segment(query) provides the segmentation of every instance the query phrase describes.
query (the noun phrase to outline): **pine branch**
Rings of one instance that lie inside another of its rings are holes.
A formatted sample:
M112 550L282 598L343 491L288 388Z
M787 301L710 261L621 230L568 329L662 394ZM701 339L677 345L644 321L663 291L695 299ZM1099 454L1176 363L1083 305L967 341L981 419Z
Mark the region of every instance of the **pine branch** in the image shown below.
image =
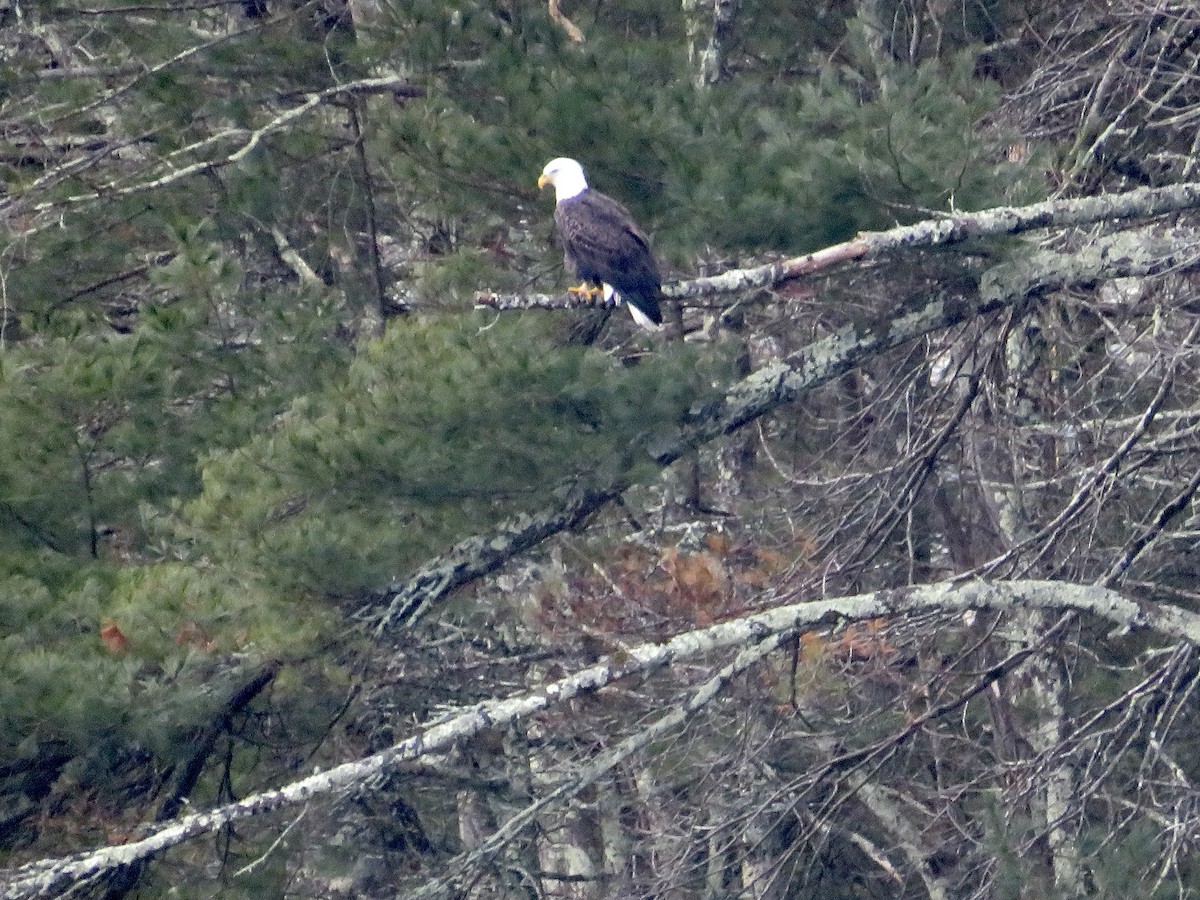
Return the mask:
M42 213L79 206L102 199L108 200L155 190L192 177L237 163L248 156L268 137L282 130L313 111L343 96L359 94L394 93L406 96L423 96L424 89L413 85L401 76L391 75L343 83L308 95L304 101L275 115L272 119L257 129L227 128L174 151L160 161L163 172L157 176L124 185L114 181L92 191L35 204L29 207L31 213ZM8 213L22 206L24 196L52 185L69 175L75 175L124 146L148 139L153 135L148 133L122 142L115 142L97 154L68 162L46 173L26 188L21 195L11 197L0 203L0 213ZM241 141L240 146L222 155L176 167L176 162L230 141ZM40 225L25 228L26 234L39 230Z

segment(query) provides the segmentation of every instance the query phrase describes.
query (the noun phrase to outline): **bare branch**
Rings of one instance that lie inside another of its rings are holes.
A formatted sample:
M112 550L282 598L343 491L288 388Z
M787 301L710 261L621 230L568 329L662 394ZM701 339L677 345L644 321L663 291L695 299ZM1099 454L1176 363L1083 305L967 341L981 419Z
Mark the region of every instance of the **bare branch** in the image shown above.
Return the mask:
M1163 532L1166 527L1175 517L1188 508L1200 487L1200 468L1198 468L1183 489L1160 509L1154 518L1130 544L1124 553L1112 566L1101 580L1105 585L1115 585L1133 563Z
M548 0L548 12L550 19L560 25L567 34L570 40L575 43L583 43L585 38L581 30L563 14L560 8L560 0Z
M398 92L417 97L424 91L398 76L392 75L347 82L309 95L305 101L278 114L264 125L251 131L241 128L230 128L216 132L201 140L175 151L162 161L164 166L172 166L172 160L191 155L234 139L244 139L238 148L222 156L194 162L165 172L157 177L127 185L111 183L91 192L39 203L32 206L30 211L38 213L77 206L102 199L113 199L158 189L194 176L239 162L255 150L263 140L337 97L362 93ZM62 177L63 172L74 172L94 161L91 156L67 164L42 176L26 190L26 194ZM22 196L13 196L0 204L0 212L6 212L22 203ZM104 156L116 151L121 145L116 143L103 151ZM27 228L26 233L38 229Z
M553 803L576 796L637 752L681 725L716 697L732 679L771 653L789 636L789 632L777 632L758 642L743 648L733 661L723 667L684 702L671 708L669 712L648 726L639 730L603 754L556 788L513 816L478 846L448 865L453 875L428 882L409 896L415 898L427 897L460 890L475 869L489 860L523 830L533 823L538 815Z
M1156 274L1196 264L1193 234L1140 229L1097 240L1076 253L1062 254L1046 251L1004 262L979 276L964 271L959 282L942 285L931 297L927 292L888 316L862 327L846 325L842 330L793 354L787 361L762 368L732 387L721 403L697 412L692 423L672 438L644 449L659 466L669 465L691 449L733 431L786 404L882 352L922 336L1056 288L1134 275ZM511 520L489 535L469 538L426 565L358 613L359 617L375 624L377 636L400 627L458 587L500 568L506 561L555 534L574 527L629 489L625 475L605 484L580 486L561 506ZM932 239L938 222L882 233L881 242L894 249L906 245L896 234ZM1017 209L1010 218L1025 223L1033 218ZM1188 196L1200 202L1200 184Z
M722 649L769 644L772 637L815 628L866 620L935 612L952 614L984 609L1002 612L1026 609L1076 610L1112 624L1114 632L1151 631L1178 641L1200 644L1200 615L1178 608L1131 601L1104 587L1037 581L1017 581L1005 583L940 584L883 591L848 597L807 600L682 634L661 643L642 644L538 689L507 699L487 701L447 715L384 751L222 807L185 817L128 844L32 863L9 872L0 886L0 900L23 900L50 895L114 869L142 862L169 848L239 821L350 789L363 780L486 731L505 728L512 723L586 693L593 692L621 678ZM830 760L825 769L852 766L884 745L880 744ZM962 695L925 713L916 724L959 707L968 697ZM995 670L1002 675L1028 654L1018 651ZM715 678L708 687L718 688Z
M1023 207L999 207L976 213L958 213L884 231L861 234L853 240L778 262L665 285L662 290L667 297L679 300L772 287L850 260L875 259L903 249L952 245L988 237L1020 234L1035 230L1085 225L1110 220L1140 219L1200 207L1200 181L1159 188L1143 188L1124 193L1068 200L1050 200ZM478 306L504 310L527 308L565 308L581 302L561 295L519 295L479 292L475 299Z

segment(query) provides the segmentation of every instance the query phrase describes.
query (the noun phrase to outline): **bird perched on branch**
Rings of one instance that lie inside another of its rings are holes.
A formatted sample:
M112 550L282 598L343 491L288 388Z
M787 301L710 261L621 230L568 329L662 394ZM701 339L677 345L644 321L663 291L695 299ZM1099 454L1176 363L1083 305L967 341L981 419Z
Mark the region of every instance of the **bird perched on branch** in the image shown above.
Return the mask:
M627 209L614 199L589 188L581 165L573 159L557 158L546 164L538 180L538 188L553 185L556 193L555 223L564 251L564 262L568 271L582 279L583 283L567 291L594 301L598 296L627 304L636 322L646 328L657 328L661 323L661 278L646 235L636 225Z

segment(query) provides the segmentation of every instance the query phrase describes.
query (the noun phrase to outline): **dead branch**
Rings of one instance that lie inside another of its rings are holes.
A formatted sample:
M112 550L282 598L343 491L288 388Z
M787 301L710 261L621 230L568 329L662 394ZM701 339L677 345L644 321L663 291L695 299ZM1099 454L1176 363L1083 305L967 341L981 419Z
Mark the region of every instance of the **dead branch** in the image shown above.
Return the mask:
M517 721L635 673L645 672L718 650L759 644L772 636L866 620L929 613L965 614L970 611L1073 610L1112 624L1114 633L1149 631L1177 641L1200 644L1200 616L1180 608L1129 600L1108 588L1045 581L981 582L959 585L947 583L888 590L848 597L804 600L676 636L664 642L641 644L561 679L515 697L487 701L448 714L382 752L206 812L185 817L126 844L32 863L7 872L0 886L0 900L23 900L52 896L118 868L148 860L164 850L240 821L352 788L368 778L487 731L504 728ZM864 750L833 759L825 767L831 770L860 764ZM990 674L1003 674L1027 655L1018 652ZM958 708L958 698L934 708L935 713Z
M560 0L548 0L548 11L550 19L562 27L567 34L570 40L575 43L583 43L585 38L581 30L563 14L560 8Z
M1200 207L1200 181L1159 188L1140 188L1129 192L1066 200L1049 200L1023 207L999 207L975 213L958 213L880 232L865 233L852 240L797 257L755 267L730 270L714 276L686 280L664 285L665 296L678 300L774 287L848 261L880 258L904 249L953 245L972 240L1105 222L1143 219ZM565 308L581 302L561 295L480 293L474 299L478 306L503 310L534 308Z

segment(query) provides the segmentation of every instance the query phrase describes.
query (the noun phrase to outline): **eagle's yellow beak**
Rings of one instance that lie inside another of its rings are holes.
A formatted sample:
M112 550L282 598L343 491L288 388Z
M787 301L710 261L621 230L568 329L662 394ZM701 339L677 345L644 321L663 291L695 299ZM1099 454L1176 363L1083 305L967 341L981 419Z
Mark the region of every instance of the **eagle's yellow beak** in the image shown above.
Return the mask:
M549 184L552 180L543 172L539 177L537 183L539 190L545 187L545 185Z

